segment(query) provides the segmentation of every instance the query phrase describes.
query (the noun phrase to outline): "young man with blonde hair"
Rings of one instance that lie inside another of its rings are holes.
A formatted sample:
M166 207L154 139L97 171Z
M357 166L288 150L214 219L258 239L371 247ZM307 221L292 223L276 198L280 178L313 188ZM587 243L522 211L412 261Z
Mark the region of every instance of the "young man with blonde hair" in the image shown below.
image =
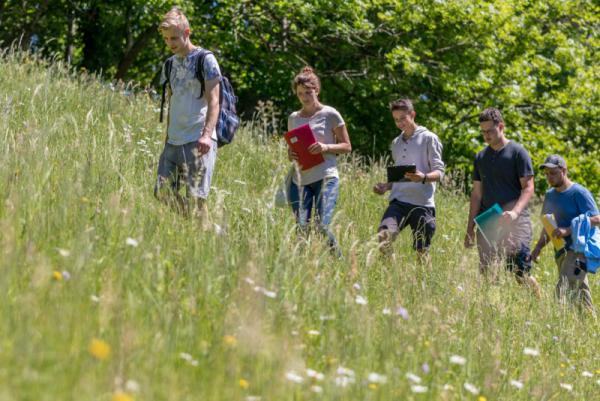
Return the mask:
M204 202L208 195L216 158L217 146L216 126L219 113L219 100L221 76L220 68L214 55L193 44L190 39L190 28L188 20L180 9L174 7L164 16L159 28L165 43L174 55L163 65L161 84L167 83L169 96L166 143L160 158L155 194L160 200L170 203L174 200L184 213L206 214ZM181 179L186 183L186 198L182 198L179 194ZM198 78L196 68L202 68L203 84ZM202 66L198 65L199 57L203 57ZM164 67L170 64L170 68Z

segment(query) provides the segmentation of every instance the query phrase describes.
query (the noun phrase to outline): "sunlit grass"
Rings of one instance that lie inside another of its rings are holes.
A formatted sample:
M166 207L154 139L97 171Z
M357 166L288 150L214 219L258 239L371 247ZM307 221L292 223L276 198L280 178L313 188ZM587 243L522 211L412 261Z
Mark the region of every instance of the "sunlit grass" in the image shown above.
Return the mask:
M30 58L7 52L0 60L0 291L0 400L253 400L384 400L423 399L461 400L596 399L600 386L598 324L570 308L560 307L552 298L557 273L549 249L533 271L543 286L543 299L538 301L504 272L496 285L479 277L476 252L462 247L468 205L465 196L444 187L437 195L438 228L435 236L430 269L418 266L408 230L395 242L393 260L380 257L374 235L387 201L371 193L371 186L384 175L380 165L367 168L354 158L341 163L341 192L333 227L345 254L343 261L331 257L322 239L298 240L290 210L274 208L274 194L288 167L283 143L247 125L232 144L220 150L210 200L208 229L177 215L155 201L152 191L164 134L158 122L157 105L144 95L132 97L88 77L72 75L57 65L43 66ZM599 293L596 277L591 277L593 292Z

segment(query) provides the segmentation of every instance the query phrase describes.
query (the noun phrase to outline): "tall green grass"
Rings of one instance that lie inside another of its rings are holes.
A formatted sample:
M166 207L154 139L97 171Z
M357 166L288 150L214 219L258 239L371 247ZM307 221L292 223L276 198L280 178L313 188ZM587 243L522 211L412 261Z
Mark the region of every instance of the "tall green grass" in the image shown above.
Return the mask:
M395 254L388 260L378 254L374 234L387 200L372 194L370 187L384 176L380 163L367 167L354 157L341 162L341 193L333 226L346 256L341 261L332 257L320 237L298 240L290 210L274 208L274 194L288 167L283 143L248 124L238 134L235 143L220 150L210 200L208 226L183 218L154 200L152 190L165 130L158 123L157 104L144 95L129 96L120 88L110 88L92 77L73 74L58 64L45 63L23 54L6 51L0 59L0 388L0 400L168 400L269 400L490 400L600 400L599 324L571 307L558 305L552 297L557 274L549 249L533 271L544 289L539 301L501 270L496 284L479 276L476 252L462 247L468 207L466 197L443 187L437 194L438 227L432 250L432 267L418 266L407 230L394 245ZM94 338L110 346L109 357L97 359L87 349ZM450 362L453 355L466 358L463 365ZM598 280L592 276L593 291L599 296ZM465 382L477 388L478 395L468 391ZM540 355L528 355L524 349L533 348Z

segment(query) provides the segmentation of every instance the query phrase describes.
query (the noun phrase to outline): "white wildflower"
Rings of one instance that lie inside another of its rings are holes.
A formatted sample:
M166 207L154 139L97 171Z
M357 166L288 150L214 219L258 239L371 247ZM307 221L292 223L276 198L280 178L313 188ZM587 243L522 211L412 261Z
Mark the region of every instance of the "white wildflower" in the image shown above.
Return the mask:
M387 377L384 375L379 374L374 372L368 374L368 380L370 383L385 384L387 381Z
M135 393L139 392L140 388L140 387L139 383L134 380L127 380L126 384L125 385L126 390L130 392Z
M310 336L319 336L321 333L319 331L315 330L309 330L308 333Z
M67 281L71 279L71 274L67 271L66 270L61 272L63 280Z
M99 303L100 302L100 298L97 296L92 294L90 297L90 300L95 303Z
M382 312L384 315L391 315L391 309L386 307L386 308L383 309Z
M417 385L411 385L411 391L414 393L426 393L428 390L427 386Z
M464 389L469 392L475 395L478 395L479 393L479 389L475 386L472 384L468 382L465 382L464 385Z
M532 356L536 356L536 357L540 355L540 353L537 349L525 347L523 351L524 354L527 355Z
M409 371L406 375L406 378L410 381L416 384L417 384L421 383L422 379L418 376L410 372Z
M466 364L466 358L463 357L458 355L452 355L449 359L450 363L458 365L462 365L461 366Z
M286 379L292 382L299 384L303 383L304 379L303 377L299 375L295 372L293 371L289 371L291 372L286 373Z
M128 237L125 242L127 243L125 244L133 247L137 247L139 244L139 243L136 239L129 237Z
M593 373L592 373L588 371L583 371L582 374L583 377L587 377L590 378L594 376Z
M355 372L352 370L341 366L337 368L336 373L341 376L355 377Z
M573 390L573 386L570 384L564 383L560 383L560 387L568 391L572 391Z
M519 381L515 380L511 380L509 384L518 389L522 389L523 387L523 383Z
M355 378L352 376L339 376L335 378L335 385L339 387L346 387L351 384L355 383Z
M359 295L355 297L355 302L360 305L367 305L368 302L366 298L360 295Z
M276 298L277 295L276 292L268 290L263 287L259 286L256 286L253 288L255 292L259 292L266 296L270 298Z
M61 256L66 257L70 256L71 252L69 250L60 248L56 248L57 251Z
M314 379L318 381L322 381L324 378L324 374L320 372L316 371L312 369L307 369L306 372L307 377L313 378Z
M322 387L317 385L314 385L310 387L310 390L315 393L320 394L323 392L323 388Z
M361 287L359 283L354 283L353 286L354 289L357 290L361 290Z
M335 382L336 386L341 387L346 387L351 384L355 382L355 372L352 370L341 366L337 368L336 372L338 376L335 378Z
M261 291L266 297L271 298L273 299L277 297L277 293L273 291L272 291L262 288L262 291Z

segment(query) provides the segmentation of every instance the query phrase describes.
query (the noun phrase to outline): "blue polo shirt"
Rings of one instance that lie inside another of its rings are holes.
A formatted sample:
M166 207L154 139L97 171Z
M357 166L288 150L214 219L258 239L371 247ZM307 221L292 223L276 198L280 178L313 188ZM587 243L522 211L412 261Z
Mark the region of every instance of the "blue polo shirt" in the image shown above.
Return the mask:
M575 183L564 191L560 192L553 188L547 191L542 209L542 214L553 214L557 223L558 227L565 228L571 226L571 221L576 217L587 212L592 212L591 216L598 215L599 213L595 200L589 190L579 184ZM569 236L565 238L567 248L570 249L572 244L571 237Z

